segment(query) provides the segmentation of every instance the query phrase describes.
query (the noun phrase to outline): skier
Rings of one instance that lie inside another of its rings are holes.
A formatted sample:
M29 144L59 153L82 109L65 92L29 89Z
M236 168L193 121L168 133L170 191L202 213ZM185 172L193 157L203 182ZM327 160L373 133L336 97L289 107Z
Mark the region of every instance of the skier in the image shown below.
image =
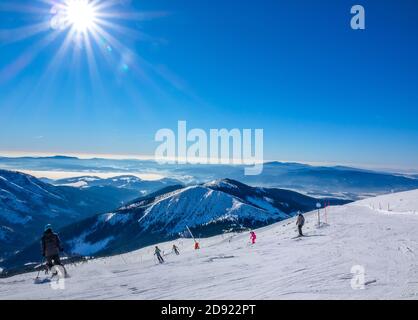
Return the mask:
M44 229L44 233L41 240L42 253L43 257L45 257L47 261L47 268L50 269L55 265L63 266L60 259L59 253L63 251L63 249L61 245L60 240L57 234L53 232L51 224L47 224Z
M180 254L178 248L175 244L173 244L173 248L172 249L175 254L178 255Z
M256 235L254 231L252 231L251 230L250 235L251 244L255 244L256 239Z
M296 224L298 228L299 236L304 236L302 232L302 228L305 222L305 220L304 216L300 213L299 212L296 222Z
M162 256L161 255L161 250L157 247L159 246L155 246L155 251L154 255L156 255L158 259L159 263L162 263L160 264L164 263L164 260Z
M195 250L199 250L200 248L199 242L195 241L195 245L194 248Z

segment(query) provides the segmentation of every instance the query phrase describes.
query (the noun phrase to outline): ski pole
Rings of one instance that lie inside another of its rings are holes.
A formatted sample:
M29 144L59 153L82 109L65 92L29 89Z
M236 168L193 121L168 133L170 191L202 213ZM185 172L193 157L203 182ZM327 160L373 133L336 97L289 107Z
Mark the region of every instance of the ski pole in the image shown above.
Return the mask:
M36 278L39 278L39 273L40 275L41 268L44 262L45 258L44 256L41 261L40 267L37 274Z
M63 251L64 255L65 255L69 258L73 257L74 256L70 255L65 251Z
M123 258L123 254L120 255L121 258L125 264L126 266L127 264L127 263L124 257Z

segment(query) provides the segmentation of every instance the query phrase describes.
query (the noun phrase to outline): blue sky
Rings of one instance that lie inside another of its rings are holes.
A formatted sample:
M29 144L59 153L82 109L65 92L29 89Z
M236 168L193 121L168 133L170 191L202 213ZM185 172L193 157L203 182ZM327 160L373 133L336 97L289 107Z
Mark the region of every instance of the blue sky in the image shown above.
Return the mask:
M90 47L96 64L94 68L85 46L72 42L61 56L57 54L67 32L48 29L23 39L18 39L34 25L49 22L51 5L41 1L21 1L19 6L13 5L14 1L3 0L0 5L0 152L116 154L152 155L156 146L154 135L159 128L176 128L177 120L187 120L189 128L264 128L264 158L294 161L359 164L388 167L418 168L418 3L413 0L348 1L274 0L171 0L135 1L123 0L107 10L112 13L129 12L138 14L131 19L113 19L122 29L104 28L109 35ZM366 12L366 31L355 31L350 28L350 7L355 4L364 5ZM55 39L42 49L39 44L53 35ZM24 33L21 28L29 27Z

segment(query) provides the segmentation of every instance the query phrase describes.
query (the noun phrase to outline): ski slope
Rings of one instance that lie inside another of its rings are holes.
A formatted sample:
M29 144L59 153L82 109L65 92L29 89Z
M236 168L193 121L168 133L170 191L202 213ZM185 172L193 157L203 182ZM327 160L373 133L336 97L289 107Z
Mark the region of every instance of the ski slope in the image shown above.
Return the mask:
M229 234L200 240L202 250L194 251L191 239L181 239L175 242L182 253L178 257L171 253L172 242L158 245L165 253L166 264L157 265L153 254L153 246L122 255L92 260L87 263L67 267L71 277L65 280L65 289L52 290L50 283L34 284L35 273L24 274L0 280L0 299L417 299L418 292L418 190L367 199L347 205L327 208L327 220L329 225L316 228L317 214L313 212L306 214L305 237L297 238L294 218L257 230L257 243L253 246L249 245L249 234ZM351 271L354 265L360 265L365 269L364 289L353 289L351 285L353 275ZM322 209L321 220L326 218Z

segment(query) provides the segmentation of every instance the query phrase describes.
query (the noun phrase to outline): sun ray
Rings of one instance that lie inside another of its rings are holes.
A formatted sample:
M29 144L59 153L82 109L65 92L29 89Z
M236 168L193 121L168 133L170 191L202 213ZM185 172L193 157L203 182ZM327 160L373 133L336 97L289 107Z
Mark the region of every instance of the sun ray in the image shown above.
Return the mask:
M131 12L123 11L125 12L118 11L120 12L100 12L98 15L99 18L118 19L129 20L133 20L137 22L150 20L167 16L170 13L162 11L152 12Z
M132 39L144 41L160 41L160 39L158 39L154 38L139 30L127 27L117 23L106 20L97 20L97 25L103 28L105 28L110 29L119 34L122 35L126 36Z
M90 38L90 34L89 36L88 33L84 39L84 45L86 49L85 51L87 57L89 70L90 78L92 81L92 83L101 84L101 80L99 76L99 73L97 64L92 46L92 42Z
M55 68L61 63L64 61L64 57L67 52L71 42L74 41L73 36L76 32L74 30L70 30L67 34L64 40L58 50L55 54L53 59L50 62L47 68L46 73L47 73L54 68Z
M64 40L61 44L58 50L54 56L48 64L45 70L41 76L36 83L35 88L38 88L43 85L50 85L55 83L56 76L58 72L60 67L64 60L63 57L68 52L69 45L72 40L72 36L73 32L71 30L66 36ZM59 32L55 32L56 35L59 35Z
M8 44L24 40L31 37L49 30L50 26L49 22L44 22L38 23L23 27L11 29L4 29L0 30L0 42L3 44Z
M108 10L115 6L116 6L120 4L120 1L116 0L100 1L102 0L93 0L92 3L92 5L96 7L98 12L101 13L106 10Z
M15 1L11 2L0 2L0 11L3 12L13 12L31 14L43 14L47 12L46 8L40 7L38 7L34 5L23 4L18 1Z
M0 72L0 83L7 81L13 78L18 74L33 61L40 52L50 44L57 38L58 34L52 33L45 36L19 55L13 62L5 66Z
M108 32L104 30L105 29L98 25L95 25L93 28L94 31L93 34L96 33L99 35L109 43L110 43L111 46L116 49L120 52L125 52L123 51L129 50L125 45L112 35Z

